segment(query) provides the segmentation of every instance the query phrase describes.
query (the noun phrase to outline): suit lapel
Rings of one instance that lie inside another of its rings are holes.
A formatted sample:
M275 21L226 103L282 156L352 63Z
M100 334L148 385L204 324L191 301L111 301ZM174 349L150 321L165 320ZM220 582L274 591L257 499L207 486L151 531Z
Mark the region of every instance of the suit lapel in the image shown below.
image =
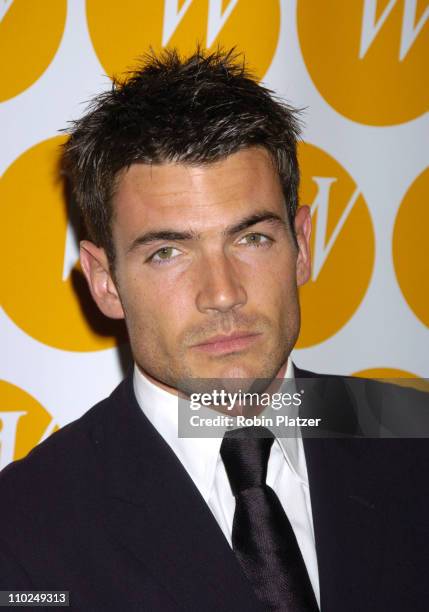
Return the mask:
M187 473L173 452L144 415L137 403L132 388L132 380L130 376L111 396L111 406L97 435L101 441L105 486L107 527L114 537L126 547L166 589L182 609L218 610L241 609L261 611L257 601L214 517Z
M322 611L336 612L376 609L376 601L383 547L382 494L380 490L380 476L377 471L375 448L378 441L355 438L336 437L335 427L339 424L339 430L352 437L356 431L357 423L354 409L347 390L341 377L317 377L311 399L308 395L305 401L312 404L310 412L331 415L328 437L317 439L303 438L309 481L319 571ZM317 376L298 370L295 376L300 377ZM334 418L336 414L341 414L340 419Z
M95 434L103 465L105 498L103 511L109 531L145 568L157 581L162 583L179 608L213 610L243 609L261 612L259 605L216 521L187 473L172 451L146 418L136 402L130 376L112 395L102 423L97 425ZM371 610L375 601L382 549L382 525L380 480L376 473L374 441L354 439L303 439L308 471L320 582L322 611ZM313 412L317 401L317 412L330 411L347 397L340 379L322 385L323 377L317 386L317 398L313 397ZM296 376L313 376L298 369Z

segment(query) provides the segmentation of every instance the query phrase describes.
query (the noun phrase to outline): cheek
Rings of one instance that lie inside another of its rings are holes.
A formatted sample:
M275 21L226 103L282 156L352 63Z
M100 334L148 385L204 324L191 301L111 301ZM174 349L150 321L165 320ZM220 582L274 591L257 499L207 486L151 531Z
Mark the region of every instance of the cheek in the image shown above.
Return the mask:
M160 276L159 280L150 278L129 277L121 294L130 335L139 333L139 345L148 342L157 342L165 346L171 344L186 324L192 309L189 290L184 282L168 279L166 275Z
M274 263L269 269L265 269L259 274L254 277L250 285L252 289L252 294L257 303L266 307L276 310L280 309L289 308L297 301L297 290L295 272L295 267L288 257Z

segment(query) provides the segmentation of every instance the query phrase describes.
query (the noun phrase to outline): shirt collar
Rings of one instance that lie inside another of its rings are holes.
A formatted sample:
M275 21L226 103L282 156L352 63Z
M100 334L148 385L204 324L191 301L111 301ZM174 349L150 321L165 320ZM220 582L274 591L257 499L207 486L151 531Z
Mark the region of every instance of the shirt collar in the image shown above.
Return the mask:
M161 388L148 379L135 364L133 379L134 390L138 404L146 416L172 449L194 482L207 503L214 483L217 462L222 441L222 437L212 438L178 438L178 396ZM308 485L308 480L303 446L301 437L289 437L287 438L276 438L290 468L300 480L304 484ZM285 378L294 378L293 365L289 358L285 372Z

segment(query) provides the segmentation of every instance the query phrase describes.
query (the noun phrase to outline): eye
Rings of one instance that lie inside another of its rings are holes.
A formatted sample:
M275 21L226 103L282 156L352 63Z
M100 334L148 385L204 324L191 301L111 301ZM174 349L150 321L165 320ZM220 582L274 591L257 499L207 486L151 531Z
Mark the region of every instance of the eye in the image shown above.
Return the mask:
M245 235L239 242L239 244L245 244L249 246L259 247L263 246L267 246L273 242L273 240L264 234L254 232Z
M154 263L161 264L169 261L177 257L181 253L178 249L170 246L166 246L159 249L154 254L150 256L149 261Z

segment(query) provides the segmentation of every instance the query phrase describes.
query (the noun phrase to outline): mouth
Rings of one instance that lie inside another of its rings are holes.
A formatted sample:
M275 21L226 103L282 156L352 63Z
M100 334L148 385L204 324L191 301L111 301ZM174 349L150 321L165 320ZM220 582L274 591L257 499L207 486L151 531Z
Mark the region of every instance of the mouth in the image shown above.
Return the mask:
M201 343L195 345L191 347L199 352L215 355L237 352L247 349L260 339L261 333L238 332L228 335L217 335L210 338Z

